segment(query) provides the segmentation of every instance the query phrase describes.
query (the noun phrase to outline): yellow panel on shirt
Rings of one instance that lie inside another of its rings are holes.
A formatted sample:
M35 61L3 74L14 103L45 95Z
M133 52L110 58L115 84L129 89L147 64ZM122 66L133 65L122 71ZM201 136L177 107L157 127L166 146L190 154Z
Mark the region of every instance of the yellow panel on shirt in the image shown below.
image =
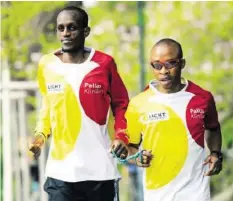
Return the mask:
M148 101L154 94L152 90L147 90L131 100L126 115L128 126L128 131L130 139L130 143L138 144L142 133L143 140L142 147L147 150L152 150L152 154L155 156L150 167L146 169L146 189L156 189L161 187L167 184L174 179L181 170L183 166L187 156L188 149L188 145L187 132L184 124L181 118L174 112L172 108L168 106L161 103L157 103L153 101Z

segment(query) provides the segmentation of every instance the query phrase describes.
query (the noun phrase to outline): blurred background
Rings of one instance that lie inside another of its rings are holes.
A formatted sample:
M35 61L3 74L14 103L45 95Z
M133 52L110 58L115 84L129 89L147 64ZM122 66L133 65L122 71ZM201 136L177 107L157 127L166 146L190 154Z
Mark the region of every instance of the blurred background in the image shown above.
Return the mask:
M70 5L81 6L88 12L90 19L91 34L87 39L87 45L110 54L115 58L119 71L131 97L137 94L145 87L152 76L148 58L151 47L160 39L170 37L178 41L182 44L187 64L184 70L184 76L212 92L215 98L222 128L223 139L224 167L220 175L211 178L211 190L213 201L233 201L233 71L233 2L122 2L98 2L90 0L84 2L66 1L53 2L49 1L39 2L1 2L1 53L0 100L1 104L0 121L0 174L0 198L4 201L47 201L46 195L41 188L44 181L44 169L48 148L48 144L43 151L39 161L35 161L28 150L28 145L32 138L40 104L40 97L37 89L36 78L37 64L41 56L60 47L55 34L55 21L58 11L65 6ZM120 201L142 201L141 170L131 165L118 165L123 178L120 182Z

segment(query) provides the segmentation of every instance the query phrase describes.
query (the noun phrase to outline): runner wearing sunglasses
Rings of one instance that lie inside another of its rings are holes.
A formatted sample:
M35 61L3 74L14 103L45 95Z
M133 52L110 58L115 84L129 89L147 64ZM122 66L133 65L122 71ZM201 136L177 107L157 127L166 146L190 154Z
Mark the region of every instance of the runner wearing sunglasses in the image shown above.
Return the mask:
M139 150L139 144L141 140L141 149L146 150L142 156L135 159L133 162L141 167L145 167L143 183L144 185L144 201L210 201L209 176L217 174L221 171L222 167L221 140L221 133L215 103L212 94L192 82L181 77L182 70L185 66L185 59L184 59L181 45L177 41L167 38L161 40L154 45L151 51L150 62L155 79L149 83L149 87L143 92L131 99L126 114L129 143L130 155L136 154ZM210 153L207 157L204 140L206 141Z

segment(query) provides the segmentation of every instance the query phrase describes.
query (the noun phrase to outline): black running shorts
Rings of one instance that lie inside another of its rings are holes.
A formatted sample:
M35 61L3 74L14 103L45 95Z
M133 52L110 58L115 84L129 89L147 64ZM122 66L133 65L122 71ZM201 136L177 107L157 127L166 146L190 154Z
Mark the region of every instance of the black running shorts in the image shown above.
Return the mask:
M48 177L44 185L44 189L48 194L48 201L114 201L115 193L115 188L114 184L115 182L114 180L100 181L93 181L71 182L66 182L51 178Z

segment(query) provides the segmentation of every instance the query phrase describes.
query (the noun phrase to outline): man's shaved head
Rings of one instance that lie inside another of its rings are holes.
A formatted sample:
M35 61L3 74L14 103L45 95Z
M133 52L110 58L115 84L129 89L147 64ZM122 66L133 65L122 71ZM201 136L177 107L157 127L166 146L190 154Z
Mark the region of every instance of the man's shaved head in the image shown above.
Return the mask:
M175 47L177 50L177 58L183 58L183 53L181 45L176 41L172 39L168 38L163 38L165 39L162 39L155 44L152 49L154 49L154 48L159 46L162 45L173 47Z

